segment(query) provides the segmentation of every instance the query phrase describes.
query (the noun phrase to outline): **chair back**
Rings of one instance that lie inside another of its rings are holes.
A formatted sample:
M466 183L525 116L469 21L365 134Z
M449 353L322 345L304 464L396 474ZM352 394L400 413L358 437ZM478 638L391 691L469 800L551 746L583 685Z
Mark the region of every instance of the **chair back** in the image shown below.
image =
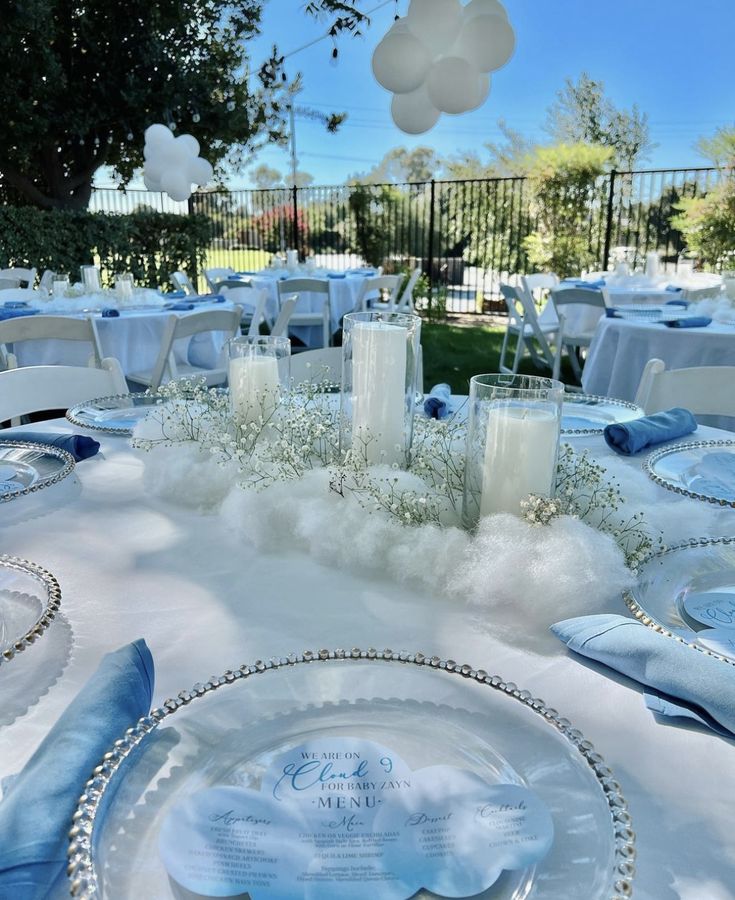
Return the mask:
M411 273L408 281L396 305L396 311L401 312L413 312L414 308L414 300L413 296L414 290L422 272L421 267L416 267Z
M20 283L19 279L15 278L5 277L0 277L0 289L1 291L13 289L24 290L20 288Z
M308 292L318 294L329 295L329 283L326 279L306 278L294 278L278 282L278 292L281 297L285 294L291 295L295 293L304 293Z
M329 347L306 351L291 356L291 377L295 385L304 382L310 382L314 384L319 384L326 381L340 383L342 370L342 347Z
M523 329L525 312L524 307L524 299L519 289L509 284L501 283L500 290L506 305L510 325Z
M383 275L365 279L354 311L367 310L371 295L378 294L378 301L375 305L392 312L396 311L396 306L398 294L403 277L399 275ZM388 301L382 299L383 293L388 293Z
M128 393L126 381L119 363L115 358L102 359L100 368L67 366L31 366L0 372L0 421L48 410L67 409L76 404L101 397Z
M156 391L163 380L164 374L168 369L171 379L178 378L178 373L173 348L174 342L180 339L207 332L221 332L233 337L239 334L242 309L238 305L232 310L205 310L180 316L170 315L165 327L158 358L151 374L150 385L151 390Z
M248 325L248 336L258 336L260 325L266 317L266 308L268 297L268 290L242 286L237 287L222 287L220 292L229 300L243 309L242 325Z
M35 284L35 280L37 272L37 268L29 268L13 267L4 270L0 270L0 278L14 280L18 282L15 287L21 286L25 282L25 290L33 290Z
M554 305L558 310L560 306L571 305L584 305L594 307L598 307L603 311L611 306L608 292L604 287L596 288L573 287L567 288L557 287L552 289L552 298Z
M550 290L558 286L559 282L558 276L553 273L533 273L535 274L521 276L521 287L535 298L535 291Z
M196 295L196 291L191 281L186 273L182 271L177 271L170 274L170 281L174 288L177 290L183 291L187 296Z
M17 354L6 351L8 346L31 340L65 340L85 342L92 346L92 364L99 366L103 355L95 322L92 317L81 318L47 315L19 317L0 322L0 347L4 347L8 356L8 368L17 367ZM10 362L12 356L14 362Z
M275 337L287 336L288 326L293 315L298 299L298 295L294 294L287 297L281 297L281 306L279 314L271 330L271 335Z
M235 273L234 269L230 267L221 267L219 268L209 268L204 270L205 278L209 287L212 292L216 292L217 286L219 282L225 280L230 276L234 275Z
M634 402L643 408L647 415L675 407L685 407L697 416L723 416L735 418L735 366L703 367L666 370L664 361L652 358L647 363L641 378Z

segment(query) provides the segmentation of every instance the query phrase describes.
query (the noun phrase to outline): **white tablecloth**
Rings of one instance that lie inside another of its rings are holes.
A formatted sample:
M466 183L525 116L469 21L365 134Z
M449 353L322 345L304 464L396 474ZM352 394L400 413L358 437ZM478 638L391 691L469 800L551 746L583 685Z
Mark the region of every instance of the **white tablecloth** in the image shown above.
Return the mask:
M582 383L586 392L630 401L634 399L643 370L649 359L656 358L662 359L668 368L735 365L735 326L714 322L705 328L670 328L663 324L604 318L599 321L584 367Z
M156 664L155 705L195 683L247 661L311 648L355 646L416 650L469 662L517 683L566 715L597 747L618 776L630 806L638 842L636 900L732 900L735 896L735 842L732 837L735 743L698 730L657 724L637 691L620 678L607 678L595 664L579 664L559 645L543 657L500 641L482 613L441 596L417 592L386 579L357 577L320 564L286 547L276 556L259 555L247 544L233 552L223 521L175 508L150 496L142 487L143 459L121 439L98 434L103 453L77 466L78 487L62 484L3 506L5 520L12 514L13 526L0 529L2 551L40 562L60 578L63 616L37 644L15 658L2 674L8 689L25 682L29 696L13 723L0 728L0 777L18 770L95 669L103 653L141 636L149 642ZM23 519L21 504L25 499L41 503L46 515ZM45 643L47 652L56 647L56 664L37 669ZM608 454L601 437L586 442L600 458ZM706 516L731 516L735 527L735 511L707 511ZM718 434L702 428L701 438ZM615 612L626 612L621 599Z

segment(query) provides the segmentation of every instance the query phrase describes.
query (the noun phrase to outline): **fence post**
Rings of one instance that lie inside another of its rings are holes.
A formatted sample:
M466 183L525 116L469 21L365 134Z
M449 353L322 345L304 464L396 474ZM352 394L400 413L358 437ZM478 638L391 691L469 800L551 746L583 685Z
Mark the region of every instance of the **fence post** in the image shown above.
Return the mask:
M428 278L430 291L433 291L433 267L434 245L435 209L435 181L433 178L430 183L430 201L428 245L427 252Z
M610 173L610 182L607 209L607 216L602 266L602 270L606 272L610 255L611 247L614 210L615 182L618 173L613 169Z
M189 261L189 268L190 270L188 274L191 282L196 288L198 292L198 263L196 253L193 253ZM192 215L196 212L193 195L190 195L187 201L188 215Z
M299 253L298 215L298 189L295 184L292 189L292 203L293 219L292 234L293 248Z

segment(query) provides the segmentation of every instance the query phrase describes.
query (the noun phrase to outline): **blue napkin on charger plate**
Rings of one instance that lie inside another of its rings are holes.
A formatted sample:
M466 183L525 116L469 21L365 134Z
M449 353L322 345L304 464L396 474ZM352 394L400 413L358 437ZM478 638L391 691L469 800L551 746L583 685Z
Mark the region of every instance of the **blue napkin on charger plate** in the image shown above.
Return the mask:
M118 309L112 308L104 308L101 313L102 318L112 318L119 317L120 313Z
M450 412L449 406L451 395L451 388L449 384L443 383L434 386L431 390L429 395L424 402L424 410L427 416L431 418L442 419L448 416Z
M706 327L710 325L712 321L711 318L703 316L693 316L684 318L667 321L663 323L666 327L673 328L693 328Z
M327 273L327 277L331 279L344 279L346 278L346 274L344 273Z
M635 680L650 689L645 695L647 706L660 715L693 719L731 738L735 736L735 666L730 666L675 639L657 632L635 620L616 615L606 614L568 619L551 626L551 631L573 651L605 665Z
M0 441L27 441L59 448L65 450L71 454L77 462L87 459L97 454L101 444L93 438L85 435L78 434L26 431L15 428L0 429Z
M29 304L25 301L6 301L1 305L6 309L25 309L29 308Z
M669 285L665 288L667 292L677 293L682 291L682 288L673 285Z
M253 276L257 274L255 271L241 271L236 273L236 276L240 277L241 276Z
M0 897L16 900L43 900L63 878L67 863L67 837L73 813L87 780L115 740L150 711L154 680L154 661L144 640L138 640L105 656L97 670L56 723L20 773L4 783L5 793L0 804Z
M673 306L685 308L688 308L690 304L688 301L680 299L670 300L665 302L664 306Z
M0 310L0 321L6 320L19 317L34 315L39 313L38 309L22 308L2 307Z
M604 438L609 447L621 455L633 455L649 447L690 434L697 429L697 424L691 412L682 408L675 408L627 422L610 424L604 428Z
M563 287L576 287L594 289L598 289L606 285L605 279L600 279L593 281L587 281L579 279L569 279L563 281Z
M195 304L192 302L179 302L172 304L169 308L176 311L181 311L192 310L195 308Z
M606 307L605 314L607 318L619 318L617 319L624 318L619 315L618 307Z
M165 293L160 294L167 299L175 300L184 298L188 295L182 288L177 290L172 291Z

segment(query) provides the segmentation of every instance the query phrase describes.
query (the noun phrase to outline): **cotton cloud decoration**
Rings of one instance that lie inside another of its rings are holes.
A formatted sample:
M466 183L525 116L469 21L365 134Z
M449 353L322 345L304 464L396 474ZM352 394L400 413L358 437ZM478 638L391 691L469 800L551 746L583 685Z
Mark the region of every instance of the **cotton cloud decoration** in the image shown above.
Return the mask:
M213 176L213 168L207 160L199 156L200 146L195 137L189 134L185 134L175 137L169 128L162 124L153 124L146 129L144 152L144 183L148 190L166 192L173 201L185 201L191 196L191 185L205 185Z
M434 126L442 113L456 115L479 108L490 93L490 73L504 66L515 50L515 34L500 0L473 0L463 7L458 0L411 0L406 17L396 20L374 51L372 66L377 82L394 94L391 106L392 121L403 131L410 134L424 133Z

